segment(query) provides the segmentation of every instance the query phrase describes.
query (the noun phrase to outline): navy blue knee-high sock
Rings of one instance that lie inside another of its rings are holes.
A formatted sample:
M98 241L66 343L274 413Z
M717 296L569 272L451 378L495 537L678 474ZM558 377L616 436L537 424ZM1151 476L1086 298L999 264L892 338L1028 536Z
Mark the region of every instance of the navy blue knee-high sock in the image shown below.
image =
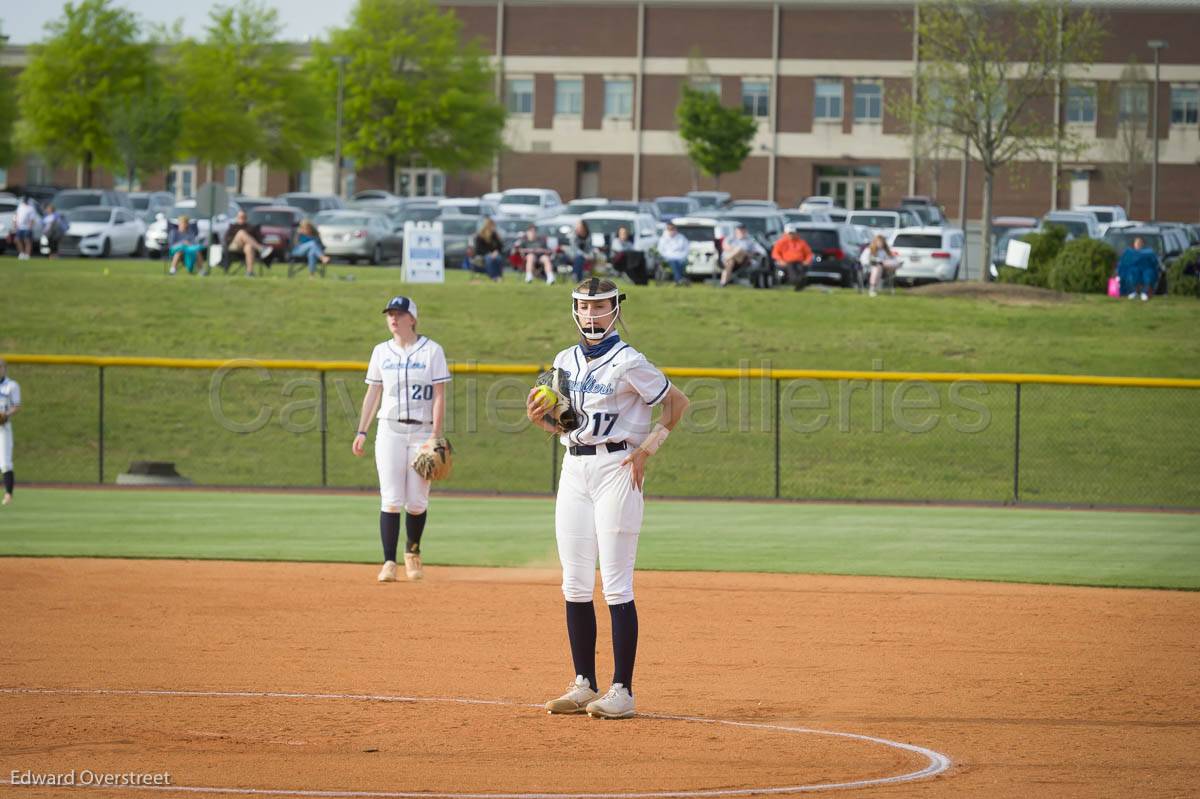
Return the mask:
M620 683L632 692L632 684L638 637L638 619L635 604L632 600L627 603L609 606L612 626L614 661L614 670L613 683Z
M406 541L406 553L420 554L420 542L426 523L428 510L418 514L414 514L410 512L405 514Z
M596 676L595 656L597 633L597 624L593 602L576 602L566 601L566 615L568 634L575 673L583 676L594 690L598 690Z
M380 533L384 554L385 561L396 561L399 535L400 513L380 512Z
M3 473L4 489L7 494L12 494L14 490L15 480L13 470L8 471Z

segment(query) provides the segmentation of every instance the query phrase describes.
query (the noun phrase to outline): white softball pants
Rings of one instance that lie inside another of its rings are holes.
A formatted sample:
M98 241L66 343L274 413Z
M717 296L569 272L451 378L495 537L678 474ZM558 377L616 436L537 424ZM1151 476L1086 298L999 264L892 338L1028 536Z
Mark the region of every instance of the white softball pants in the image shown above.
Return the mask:
M404 511L415 514L423 513L428 505L430 482L422 478L413 470L411 465L421 445L430 437L432 426L428 424L403 424L386 420L378 420L375 444L375 459L379 477L382 511L393 513Z
M561 472L555 512L557 547L563 571L562 593L569 602L591 602L594 594L596 563L599 558L603 595L608 606L633 601L633 579L638 539L643 518L643 493L632 486L631 467L620 464L630 451L609 452L602 444L595 455L577 457L566 453Z
M13 470L13 438L11 422L7 422L0 426L0 473L11 471Z

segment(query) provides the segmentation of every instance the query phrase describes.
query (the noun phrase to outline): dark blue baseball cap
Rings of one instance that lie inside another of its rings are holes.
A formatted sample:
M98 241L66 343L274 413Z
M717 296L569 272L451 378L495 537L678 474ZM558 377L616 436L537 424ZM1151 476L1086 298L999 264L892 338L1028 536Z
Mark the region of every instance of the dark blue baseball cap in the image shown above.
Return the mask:
M411 314L415 321L418 317L416 302L407 297L398 295L392 298L383 310L383 314L392 311L399 311Z

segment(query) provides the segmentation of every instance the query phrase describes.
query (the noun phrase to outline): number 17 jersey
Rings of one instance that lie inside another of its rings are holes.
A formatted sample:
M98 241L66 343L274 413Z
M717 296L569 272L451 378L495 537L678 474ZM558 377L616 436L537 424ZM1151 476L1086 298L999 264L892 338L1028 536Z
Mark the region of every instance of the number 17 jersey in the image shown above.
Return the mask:
M639 446L650 433L653 406L661 402L671 385L669 379L641 353L628 344L619 341L607 354L588 362L579 344L562 351L555 357L554 366L565 370L572 402L582 418L581 427L559 437L564 446L627 442L632 446Z

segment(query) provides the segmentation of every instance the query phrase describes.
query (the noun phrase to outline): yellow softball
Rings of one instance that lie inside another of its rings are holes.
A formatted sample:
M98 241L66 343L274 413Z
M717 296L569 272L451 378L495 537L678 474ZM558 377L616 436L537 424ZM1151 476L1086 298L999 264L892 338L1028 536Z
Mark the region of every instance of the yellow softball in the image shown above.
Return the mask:
M535 398L539 404L548 404L555 405L558 401L558 395L548 386L542 385L535 388Z

